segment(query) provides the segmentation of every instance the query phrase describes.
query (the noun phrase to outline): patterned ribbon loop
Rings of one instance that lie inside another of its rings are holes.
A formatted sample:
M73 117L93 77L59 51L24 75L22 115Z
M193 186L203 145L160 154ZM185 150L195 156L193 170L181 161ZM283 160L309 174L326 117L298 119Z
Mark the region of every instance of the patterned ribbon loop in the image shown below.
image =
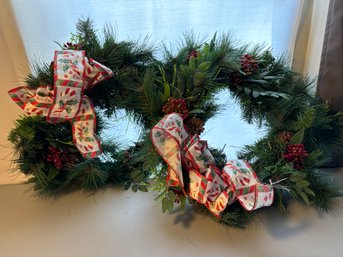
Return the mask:
M168 165L168 174L166 183L170 186L179 187L193 199L206 206L212 213L218 216L229 205L237 199L246 210L251 211L266 206L270 206L273 201L273 189L271 185L261 184L248 162L241 160L234 160L227 163L222 171L217 168L213 157L207 147L207 142L199 139L198 135L191 137L187 132L183 124L183 119L179 114L173 113L165 116L151 131L151 137L154 147ZM182 167L186 170L189 176L189 185L184 184L182 172Z
M92 87L99 82L109 78L114 75L110 69L103 65L91 59L85 58L85 51L66 50L55 51L54 60L54 80L53 91L51 91L49 85L35 89L31 89L25 86L15 88L9 91L10 96L26 113L46 116L47 121L51 123L63 122L67 120L71 121L73 132L73 142L80 152L87 158L93 158L97 156L102 152L100 143L95 135L96 117L93 106L89 98L83 94L84 90Z

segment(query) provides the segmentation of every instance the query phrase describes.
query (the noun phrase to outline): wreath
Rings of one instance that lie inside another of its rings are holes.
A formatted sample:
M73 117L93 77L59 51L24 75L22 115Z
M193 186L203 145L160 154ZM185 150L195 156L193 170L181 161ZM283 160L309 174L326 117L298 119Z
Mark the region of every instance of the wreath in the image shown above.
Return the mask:
M314 82L292 71L284 57L273 58L270 49L259 47L238 46L228 35L216 36L207 42L200 42L192 35L185 36L176 54L164 47L162 60L155 58L153 47L147 42L117 42L111 27L106 26L100 38L89 18L77 22L77 33L55 53L54 61L50 64L34 64L32 73L26 79L26 86L9 90L10 97L29 115L19 117L8 137L14 146L16 155L14 160L20 172L30 176L28 181L39 194L53 194L77 189L94 190L104 186L118 184L136 191L156 190L160 194L155 198L161 200L163 212L170 211L176 206L184 207L187 201L198 211L211 214L221 223L242 228L254 217L260 207L272 205L284 211L290 201L298 200L324 211L332 209L333 199L342 195L341 188L328 175L317 169L329 163L332 153L343 153L343 140L339 132L342 126L342 113L331 113L329 107L318 98L312 90ZM254 144L246 146L238 153L239 160L227 160L222 150L209 147L200 137L206 122L220 112L221 107L216 100L217 93L228 89L241 106L243 120L266 127L267 133ZM126 150L110 139L98 139L105 124L103 117L111 118L122 108L142 129L140 140Z

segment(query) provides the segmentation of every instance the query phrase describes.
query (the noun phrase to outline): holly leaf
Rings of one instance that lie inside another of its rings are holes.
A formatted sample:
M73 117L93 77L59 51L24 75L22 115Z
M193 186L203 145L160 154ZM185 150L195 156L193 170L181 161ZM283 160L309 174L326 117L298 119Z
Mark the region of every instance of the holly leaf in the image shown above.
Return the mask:
M163 213L167 211L168 209L168 200L166 197L162 199L162 211Z
M170 87L169 83L166 83L165 81L164 86L164 95L165 99L168 99L170 96Z
M203 71L201 72L206 72L210 67L211 66L211 62L207 61L202 63L198 66L198 70Z
M183 195L181 196L180 197L180 208L184 209L185 207L187 198Z
M174 207L174 206L173 202L175 201L168 200L167 205L167 207L168 211L172 211Z
M307 188L310 184L308 181L304 180L300 180L296 182L296 186L300 188Z
M259 84L269 84L269 82L265 80L259 79L258 80L254 79L249 79L251 80L247 80L247 81Z
M304 130L305 132L304 128L302 129L301 129L293 135L289 143L290 144L301 144L303 140L304 136Z
M258 78L263 79L268 75L270 71L266 71L261 73L258 75Z
M132 191L135 192L137 192L138 187L137 184L134 184L132 187Z
M144 192L148 192L148 188L144 185L139 185L138 188L139 191Z
M210 47L208 43L205 43L202 51L204 55L205 55L209 54L210 50L209 52L210 48Z
M195 59L192 55L189 60L189 69L190 67L191 71L195 71L196 64L195 63Z
M190 110L189 114L203 114L206 112L203 110L199 109L195 109L191 111Z
M309 188L307 187L303 189L307 194L312 196L315 197L315 193Z
M141 170L135 170L131 172L130 175L131 179L133 179L133 180L141 174Z
M47 180L49 181L53 180L57 175L59 171L60 170L55 169L57 168L51 167L50 166L48 175Z
M253 93L252 94L254 98L256 98L261 94L257 91L253 91Z
M268 79L273 80L278 78L275 76L266 76L265 75L264 80L270 80Z
M295 174L291 174L289 178L291 182L297 182L301 180L305 180L303 179L307 176L306 175L305 173L293 173Z
M130 188L131 184L131 182L127 182L124 186L124 190L128 190Z
M297 194L301 197L307 206L311 205L310 204L310 202L308 198L308 197L303 191L297 190Z
M175 191L169 190L167 194L170 201L173 202L175 201L176 196L174 192Z
M167 101L167 97L166 99L165 95L160 92L159 91L160 98L162 102L166 102Z
M194 87L198 87L202 85L205 80L206 74L203 72L195 72L193 81Z
M247 88L243 88L245 93L249 95L252 91L251 89Z

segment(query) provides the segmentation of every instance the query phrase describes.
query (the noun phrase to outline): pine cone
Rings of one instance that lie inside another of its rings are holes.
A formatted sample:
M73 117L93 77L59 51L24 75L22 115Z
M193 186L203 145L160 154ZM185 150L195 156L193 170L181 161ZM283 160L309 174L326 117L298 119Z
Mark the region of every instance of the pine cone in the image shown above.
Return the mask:
M291 132L287 131L283 131L279 133L278 136L278 137L283 143L288 144L290 141L293 135Z
M186 120L187 131L193 135L197 134L200 135L204 130L204 121L201 119L197 117L192 117Z
M177 99L172 97L170 97L165 105L163 106L162 111L167 114L172 113L177 113L183 116L183 118L185 118L189 115L189 111L188 109L186 100L182 98Z
M242 82L242 75L236 72L229 75L230 86L236 86Z

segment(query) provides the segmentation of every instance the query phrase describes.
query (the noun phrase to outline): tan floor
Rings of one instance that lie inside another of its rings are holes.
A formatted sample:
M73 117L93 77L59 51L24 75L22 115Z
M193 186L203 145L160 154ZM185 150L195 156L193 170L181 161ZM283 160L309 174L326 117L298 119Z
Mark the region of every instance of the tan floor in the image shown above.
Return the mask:
M233 256L238 257L243 256L262 257L295 256L324 257L343 256L342 232L343 228L343 208L338 208L335 213L323 215L301 205L292 205L289 216L283 216L265 207L261 216L259 225L252 226L245 231L225 227L216 223L208 217L194 214L190 210L168 214L163 214L159 205L153 202L153 193L136 193L114 189L100 191L93 195L88 195L78 192L62 197L56 200L40 199L33 196L27 185L2 185L0 189L1 210L0 215L0 257L67 257L72 256L97 257L110 256L115 257L176 256L181 257L202 256ZM338 201L342 207L343 199Z

